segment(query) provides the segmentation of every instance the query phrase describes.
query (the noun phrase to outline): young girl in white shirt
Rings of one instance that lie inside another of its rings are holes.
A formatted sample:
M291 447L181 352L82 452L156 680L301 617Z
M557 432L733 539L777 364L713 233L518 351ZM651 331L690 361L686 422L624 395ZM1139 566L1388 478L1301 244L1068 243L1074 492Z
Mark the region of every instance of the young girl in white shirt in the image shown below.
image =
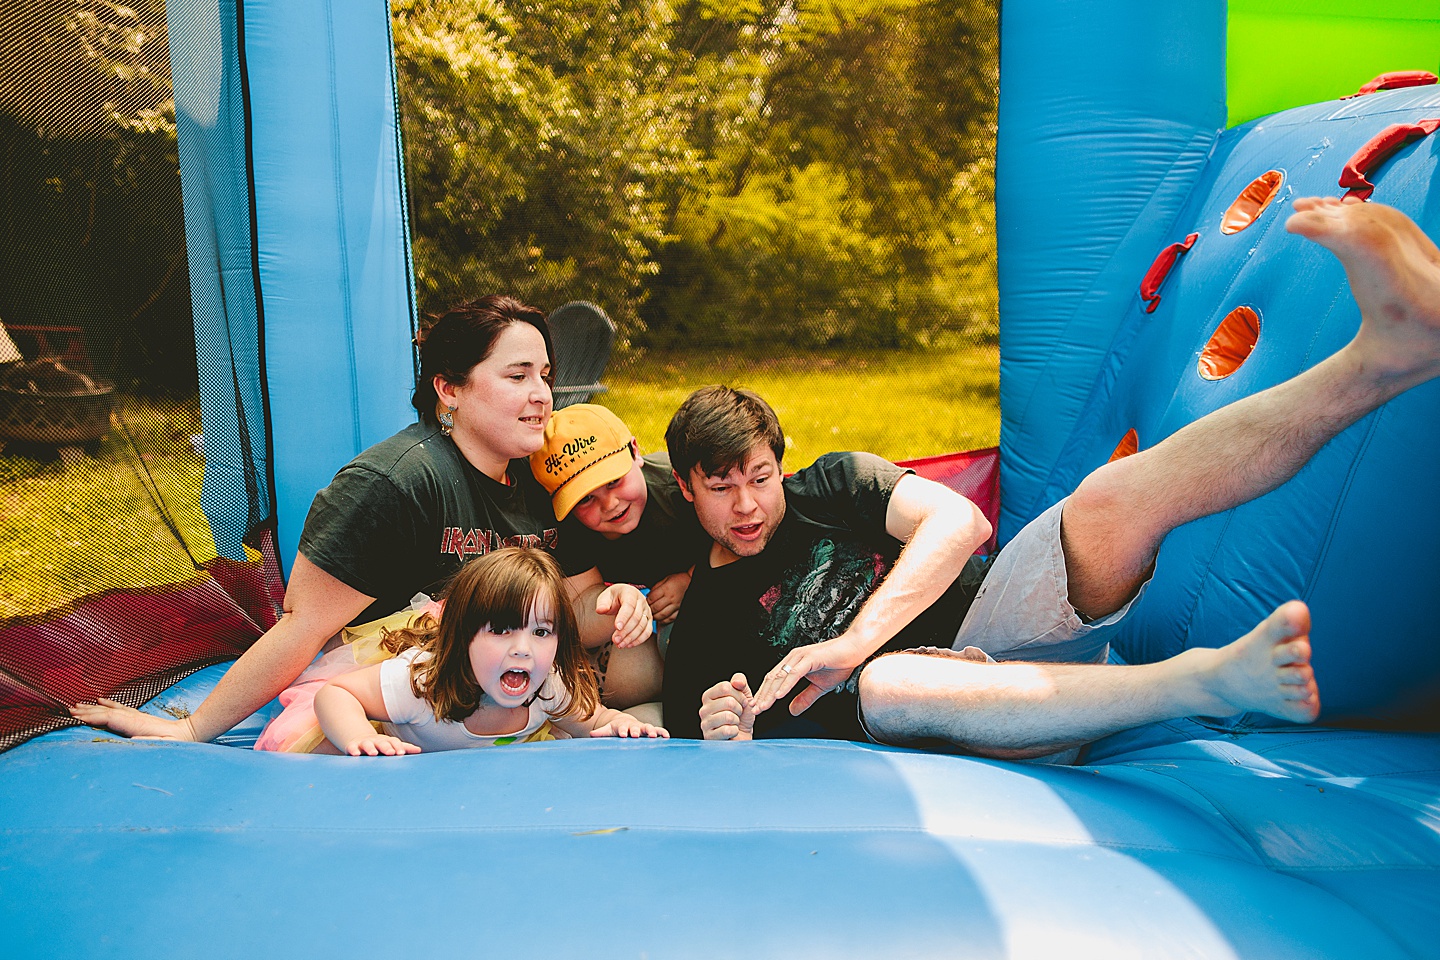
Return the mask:
M355 756L392 755L555 739L552 726L569 736L669 737L665 730L600 704L596 677L583 650L558 564L548 553L532 548L507 546L468 563L454 578L439 619L423 615L413 627L387 633L383 644L399 656L334 678L315 695L314 708L322 731L338 752Z

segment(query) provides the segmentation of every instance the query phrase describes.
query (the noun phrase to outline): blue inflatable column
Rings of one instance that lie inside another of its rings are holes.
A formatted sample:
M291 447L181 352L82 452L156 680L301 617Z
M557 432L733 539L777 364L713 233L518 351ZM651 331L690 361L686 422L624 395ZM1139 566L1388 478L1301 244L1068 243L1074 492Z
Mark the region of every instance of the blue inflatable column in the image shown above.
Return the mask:
M385 2L309 3L252 2L220 7L218 31L172 29L176 68L211 57L221 47L238 51L239 73L213 111L197 112L182 125L182 171L201 169L212 186L207 196L193 198L186 179L187 241L191 243L192 278L215 266L197 261L217 255L226 301L223 321L230 329L219 349L253 396L242 397L245 414L237 418L233 387L212 385L202 397L207 437L214 433L217 444L257 436L254 374L267 400L270 462L280 555L288 570L310 500L343 463L414 418L407 399L413 376L414 309L388 7ZM198 254L190 229L192 200L221 207L225 235ZM207 11L172 2L172 22L204 21ZM218 542L237 539L224 518L210 514ZM218 343L206 320L197 322L201 351ZM255 343L243 342L234 328L253 324ZM245 315L243 286L253 304Z
M1046 507L1044 489L1091 391L1104 388L1112 341L1140 279L1159 248L1173 240L1174 220L1226 119L1225 68L1226 4L1221 0L1158 4L1147 0L1006 0L1002 15L997 194L1001 361L1001 541Z

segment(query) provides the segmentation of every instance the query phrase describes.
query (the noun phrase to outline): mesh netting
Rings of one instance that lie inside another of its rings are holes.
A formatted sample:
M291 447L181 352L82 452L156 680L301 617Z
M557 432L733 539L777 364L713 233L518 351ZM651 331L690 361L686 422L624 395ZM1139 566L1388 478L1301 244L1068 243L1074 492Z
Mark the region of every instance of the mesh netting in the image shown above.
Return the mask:
M279 572L264 538L261 488L253 460L222 450L253 479L248 493L219 506L255 533L254 550L235 560L218 559L209 520L200 506L205 446L197 396L197 375L234 382L232 369L197 371L164 5L156 0L122 5L86 0L0 3L0 331L0 584L0 748L70 722L62 705L107 694L134 705L205 664L234 657L275 620Z

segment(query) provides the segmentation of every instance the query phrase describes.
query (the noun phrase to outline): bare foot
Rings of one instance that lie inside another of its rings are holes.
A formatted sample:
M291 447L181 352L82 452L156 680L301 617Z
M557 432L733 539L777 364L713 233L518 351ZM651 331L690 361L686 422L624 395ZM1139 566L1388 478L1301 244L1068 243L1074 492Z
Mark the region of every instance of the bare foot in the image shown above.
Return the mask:
M1354 344L1363 348L1377 372L1398 377L1407 388L1440 374L1440 250L1410 218L1394 208L1369 202L1343 201L1334 197L1296 198L1286 229L1326 247L1341 261L1362 315L1362 324Z
M1305 604L1297 600L1283 604L1249 633L1215 652L1218 656L1205 679L1206 690L1219 702L1203 712L1213 716L1226 716L1246 712L1257 712L1298 723L1311 723L1319 714L1320 700L1310 661L1311 649L1309 641L1310 615Z

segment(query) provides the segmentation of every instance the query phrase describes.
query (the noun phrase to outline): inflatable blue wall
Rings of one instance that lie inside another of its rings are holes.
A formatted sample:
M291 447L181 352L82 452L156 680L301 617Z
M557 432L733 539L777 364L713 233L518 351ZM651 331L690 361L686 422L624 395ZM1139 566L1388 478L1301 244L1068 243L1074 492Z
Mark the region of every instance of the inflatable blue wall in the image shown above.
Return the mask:
M384 1L287 3L250 0L241 6L174 0L168 5L188 242L201 370L202 419L207 455L205 503L220 555L244 560L241 544L255 518L235 517L232 504L245 502L245 484L261 489L261 517L274 516L283 568L288 571L313 494L355 455L414 420L407 393L413 378L414 301L388 6ZM250 450L265 476L257 479L218 451Z

